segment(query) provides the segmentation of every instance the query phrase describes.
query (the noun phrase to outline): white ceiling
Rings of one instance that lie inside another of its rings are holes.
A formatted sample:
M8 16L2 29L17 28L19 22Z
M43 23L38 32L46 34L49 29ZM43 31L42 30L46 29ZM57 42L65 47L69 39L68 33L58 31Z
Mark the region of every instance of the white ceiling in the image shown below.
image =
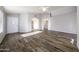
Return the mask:
M45 6L4 6L5 12L8 13L43 13L42 7L47 7ZM68 6L47 6L48 8L46 12L54 11L58 10L62 8L71 8ZM67 11L67 10L66 9L66 11Z

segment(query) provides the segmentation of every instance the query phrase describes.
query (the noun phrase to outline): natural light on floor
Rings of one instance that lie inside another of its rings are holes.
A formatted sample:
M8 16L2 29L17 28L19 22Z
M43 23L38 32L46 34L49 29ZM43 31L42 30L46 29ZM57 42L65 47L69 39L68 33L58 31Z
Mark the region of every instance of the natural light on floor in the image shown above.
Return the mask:
M42 33L42 31L35 31L37 32L33 32L25 34L21 34L22 37L26 37L34 35L40 33Z

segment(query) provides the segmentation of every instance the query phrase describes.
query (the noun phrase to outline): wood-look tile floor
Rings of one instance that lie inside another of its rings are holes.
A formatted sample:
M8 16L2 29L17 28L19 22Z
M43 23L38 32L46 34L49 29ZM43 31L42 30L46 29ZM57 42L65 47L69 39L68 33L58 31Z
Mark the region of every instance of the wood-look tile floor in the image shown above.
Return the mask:
M20 36L23 35L21 33L7 34L2 43L0 46L0 51L7 52L75 52L79 51L77 47L73 44L71 44L69 39L67 38L61 37L63 36L59 37L54 34L53 36L51 33L41 32L43 33L39 33L31 36L24 37Z

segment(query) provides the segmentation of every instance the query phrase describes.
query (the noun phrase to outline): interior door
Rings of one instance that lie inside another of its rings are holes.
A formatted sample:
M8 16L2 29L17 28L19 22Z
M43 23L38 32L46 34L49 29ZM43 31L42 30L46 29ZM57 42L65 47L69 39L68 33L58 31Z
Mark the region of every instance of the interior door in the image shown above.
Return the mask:
M18 32L18 16L8 16L7 19L7 33L13 33Z

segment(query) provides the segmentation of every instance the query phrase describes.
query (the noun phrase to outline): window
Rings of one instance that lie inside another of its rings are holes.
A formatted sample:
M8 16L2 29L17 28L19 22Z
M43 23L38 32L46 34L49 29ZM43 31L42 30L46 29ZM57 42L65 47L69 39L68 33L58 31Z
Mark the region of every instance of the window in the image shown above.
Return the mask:
M1 10L0 13L0 33L3 32L3 14Z

